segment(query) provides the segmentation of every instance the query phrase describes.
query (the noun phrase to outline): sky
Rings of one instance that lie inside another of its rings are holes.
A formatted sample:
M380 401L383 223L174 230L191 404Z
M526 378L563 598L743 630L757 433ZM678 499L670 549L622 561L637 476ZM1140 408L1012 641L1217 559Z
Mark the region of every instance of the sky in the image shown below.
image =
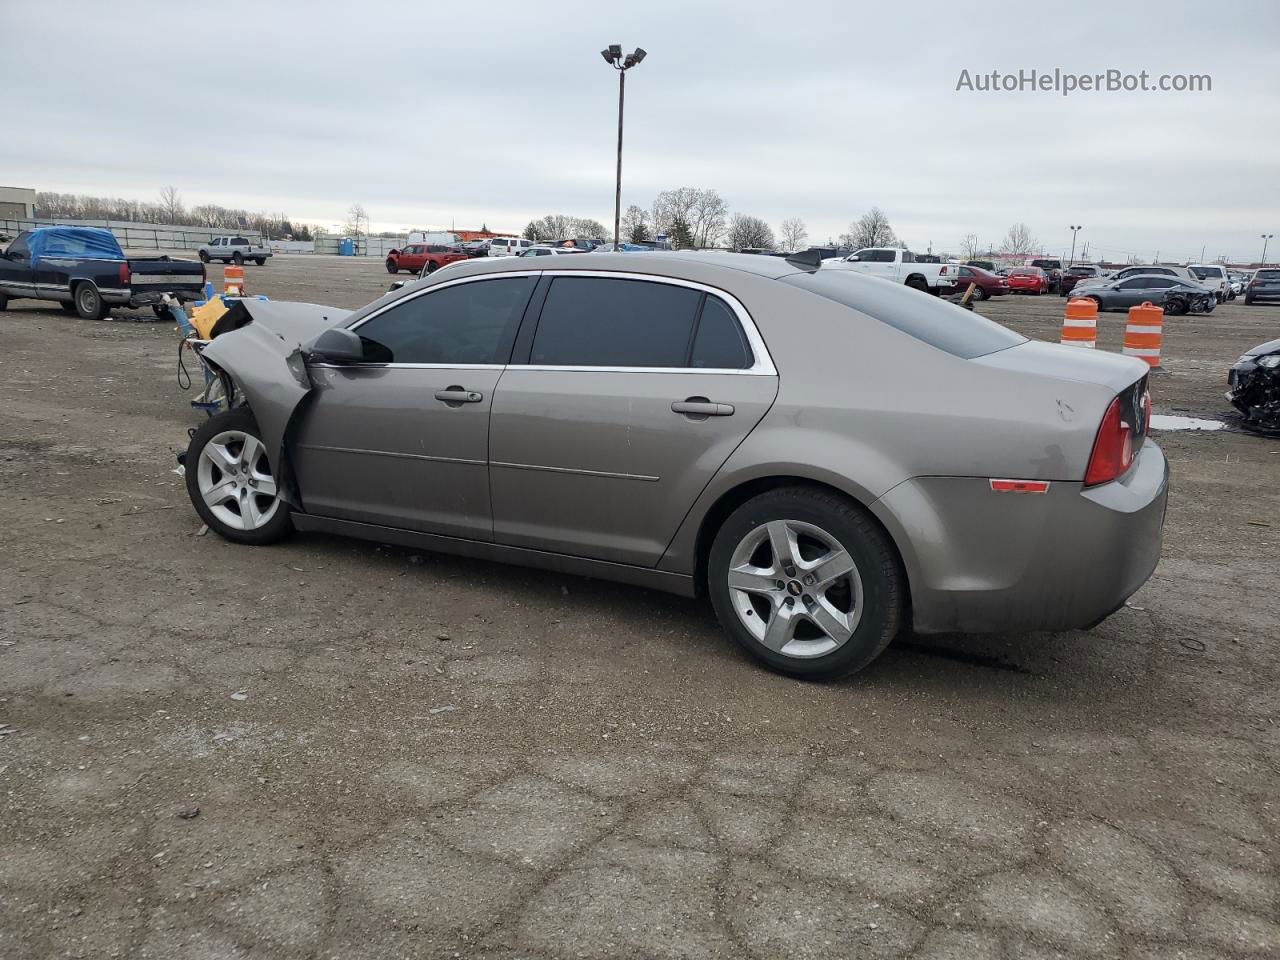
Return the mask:
M778 225L787 217L804 219L810 244L835 238L874 204L913 251L957 251L967 233L996 246L1014 222L1024 222L1049 256L1069 252L1074 224L1093 258L1257 259L1263 234L1280 231L1280 3L1261 2L992 4L986 14L955 3L779 5L776 1L652 0L634 4L489 0L472 4L271 1L244 7L132 0L0 0L0 46L9 119L0 140L0 185L151 200L172 183L189 206L207 202L270 212L332 228L359 202L378 231L451 226L519 232L530 219L553 213L613 221L618 83L598 51L612 42L649 55L627 77L622 205L648 206L662 189L686 186L717 189L732 209ZM1209 92L957 90L964 78L1032 71L1080 74L1197 74L1212 78Z

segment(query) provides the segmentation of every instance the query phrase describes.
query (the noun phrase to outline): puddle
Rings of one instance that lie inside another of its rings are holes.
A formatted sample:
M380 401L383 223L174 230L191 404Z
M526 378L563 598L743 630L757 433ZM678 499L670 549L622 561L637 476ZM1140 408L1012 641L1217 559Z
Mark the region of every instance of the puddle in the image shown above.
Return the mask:
M1196 430L1213 431L1225 428L1226 424L1221 421L1182 416L1166 415L1152 415L1150 419L1150 429L1155 430L1173 431L1182 430Z

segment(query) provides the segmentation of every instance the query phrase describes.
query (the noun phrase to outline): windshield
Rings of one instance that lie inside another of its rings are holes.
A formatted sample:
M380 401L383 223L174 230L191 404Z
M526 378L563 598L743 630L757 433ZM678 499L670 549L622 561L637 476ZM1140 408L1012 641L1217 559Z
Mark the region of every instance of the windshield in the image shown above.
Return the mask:
M1261 279L1272 280L1280 279L1280 270L1270 269L1258 270L1256 274L1256 279L1263 280Z
M998 351L1025 342L1026 338L982 316L905 286L889 283L848 271L821 269L814 273L799 273L779 278L784 282L856 310L930 345L961 358L970 359Z

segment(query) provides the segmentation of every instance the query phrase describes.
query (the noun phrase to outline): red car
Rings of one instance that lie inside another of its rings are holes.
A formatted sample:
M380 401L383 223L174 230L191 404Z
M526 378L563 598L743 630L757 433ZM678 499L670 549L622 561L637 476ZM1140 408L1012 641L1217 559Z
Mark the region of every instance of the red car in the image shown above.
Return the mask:
M956 292L962 294L967 290L970 284L976 285L973 299L985 300L992 296L1000 296L1010 293L1010 285L1007 279L985 269L970 265L962 265L958 268L959 276L956 286Z
M389 251L385 265L389 273L396 274L402 270L419 273L426 267L428 274L451 262L468 259L467 254L447 245L413 243L402 249Z
M1038 267L1019 267L1009 270L1007 276L1010 292L1040 295L1049 291L1050 287L1050 279L1048 274L1042 269Z

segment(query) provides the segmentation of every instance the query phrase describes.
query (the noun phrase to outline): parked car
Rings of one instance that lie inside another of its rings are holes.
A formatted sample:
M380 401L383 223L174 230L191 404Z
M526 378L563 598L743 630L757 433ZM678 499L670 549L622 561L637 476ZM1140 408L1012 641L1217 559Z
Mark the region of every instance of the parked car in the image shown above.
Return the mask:
M537 245L523 251L518 255L521 257L535 257L555 255L561 255L580 254L589 252L575 247L556 247Z
M1175 315L1212 311L1217 304L1212 292L1197 284L1189 283L1179 278L1161 275L1132 275L1124 278L1109 281L1072 292L1073 297L1092 299L1100 311L1124 309L1147 302L1163 307L1166 314Z
M403 270L416 273L424 270L431 272L449 263L469 258L467 254L456 248L440 244L430 244L414 243L406 245L403 249L393 249L387 255L386 268L389 273L396 274Z
M1228 279L1235 297L1242 295L1249 280L1248 276L1242 273L1232 271L1228 273Z
M1228 399L1244 416L1243 425L1249 429L1270 434L1280 434L1280 338L1255 347L1239 358L1228 374Z
M1099 278L1084 278L1076 283L1076 290L1079 291L1087 287L1099 286L1109 282L1141 276L1164 276L1176 278L1189 285L1201 287L1208 292L1209 288L1201 282L1187 267L1160 265L1132 265L1110 274L1104 273Z
M36 228L19 233L0 257L0 310L5 310L10 299L33 299L59 302L64 312L95 320L106 318L113 306L152 306L159 315L161 300L166 293L179 301L202 299L206 273L204 266L196 261L168 257L126 258L112 232L102 228L60 226Z
M240 236L224 236L215 238L209 244L204 244L197 248L199 259L204 263L216 260L224 263L231 262L238 265L250 260L262 267L272 255L271 249L265 245L251 243L248 239Z
M967 260L964 265L978 267L989 272L996 272L996 266L994 262L987 260Z
M473 241L465 242L460 245L460 250L470 258L484 257L489 255L489 245L488 241L483 239Z
M1226 268L1220 264L1191 264L1187 268L1195 277L1198 281L1212 290L1220 304L1235 297Z
M968 265L958 265L958 275L957 292L961 293L965 292L970 284L975 285L974 299L985 300L993 296L1001 296L1010 293L1008 280L982 268Z
M534 241L513 237L498 237L488 239L489 257L516 256L534 245Z
M949 292L954 289L958 276L957 266L953 264L919 263L911 252L900 248L883 247L861 249L843 258L822 260L823 269L850 270L898 283L920 290L937 294Z
M185 454L187 488L194 508L213 531L231 541L265 545L298 528L613 579L691 596L707 592L722 625L745 650L775 670L806 678L838 675L865 667L904 626L917 632L1061 630L1089 627L1114 611L1148 578L1159 559L1168 480L1167 460L1148 436L1147 364L1133 358L1034 341L952 304L851 272L775 258L718 253L568 256L535 272L507 257L464 262L353 312L321 306L245 300L250 322L212 339L203 356L231 379L244 402L195 430Z
M452 260L438 267L434 266L429 260L418 273L408 278L395 279L388 285L388 292L399 290L405 286L434 274L437 270L463 263L472 258L463 257Z
M1062 264L1059 259L1032 259L1030 266L1040 267L1048 275L1049 281L1049 292L1054 293L1059 292L1062 275Z
M1260 301L1280 299L1280 269L1272 268L1263 268L1255 271L1247 283L1244 290L1244 304L1251 305Z
M1065 297L1079 284L1086 284L1091 281L1104 279L1104 272L1098 267L1091 265L1071 265L1062 275L1059 285L1059 294Z
M1010 293L1029 293L1037 296L1049 291L1050 285L1048 274L1042 268L1030 266L1010 268L1007 275Z

